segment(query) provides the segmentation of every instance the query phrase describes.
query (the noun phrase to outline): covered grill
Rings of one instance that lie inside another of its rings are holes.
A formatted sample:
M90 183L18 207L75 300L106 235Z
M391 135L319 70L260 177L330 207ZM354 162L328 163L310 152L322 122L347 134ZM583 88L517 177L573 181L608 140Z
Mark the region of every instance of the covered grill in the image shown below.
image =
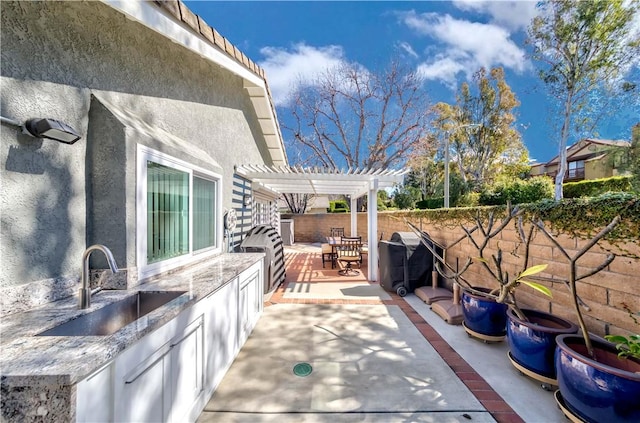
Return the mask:
M264 292L266 293L275 288L285 280L285 266L283 242L281 237L278 232L274 227L267 225L259 225L250 229L240 246L241 251L246 252L265 252L264 271Z
M433 265L433 256L421 242L419 237L412 232L394 232L389 241L380 241L378 245L379 251L380 282L383 288L389 291L395 291L398 295L403 296L419 287L426 285Z

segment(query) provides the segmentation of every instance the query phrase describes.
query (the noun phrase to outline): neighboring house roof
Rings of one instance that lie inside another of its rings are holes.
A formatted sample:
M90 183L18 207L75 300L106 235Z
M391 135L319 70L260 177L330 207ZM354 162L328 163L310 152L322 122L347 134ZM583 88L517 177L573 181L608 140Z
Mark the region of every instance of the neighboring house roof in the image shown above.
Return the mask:
M279 166L288 164L287 158L275 108L264 70L249 58L201 18L190 10L180 1L173 0L148 2L108 0L102 0L107 4L136 21L152 29L178 44L196 53L205 59L214 63L243 78L243 85L249 96L257 116L273 165ZM151 13L155 10L161 13Z
M588 148L593 145L597 145L617 147L629 147L630 145L629 141L619 140L609 140L586 138L575 143L567 148L567 159L578 159L583 155L585 159L587 158L591 159L592 155L596 153L595 151L589 151ZM557 155L549 161L545 163L536 163L532 164L532 167L537 167L542 165L547 166L557 164L559 160L559 155Z

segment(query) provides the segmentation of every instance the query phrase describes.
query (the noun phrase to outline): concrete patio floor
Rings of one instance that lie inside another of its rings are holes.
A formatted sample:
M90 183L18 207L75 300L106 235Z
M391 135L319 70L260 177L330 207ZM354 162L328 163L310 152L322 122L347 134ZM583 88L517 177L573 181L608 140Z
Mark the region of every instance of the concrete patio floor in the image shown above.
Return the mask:
M199 422L532 422L562 422L567 421L556 405L551 392L544 391L539 383L521 375L508 361L506 343L488 344L469 338L461 327L448 325L413 293L402 298L366 281L366 261L360 276L342 277L329 265L322 269L319 246L297 244L286 248L287 278L266 303L263 316L199 418ZM295 375L294 368L299 362L311 365L311 373L305 376Z

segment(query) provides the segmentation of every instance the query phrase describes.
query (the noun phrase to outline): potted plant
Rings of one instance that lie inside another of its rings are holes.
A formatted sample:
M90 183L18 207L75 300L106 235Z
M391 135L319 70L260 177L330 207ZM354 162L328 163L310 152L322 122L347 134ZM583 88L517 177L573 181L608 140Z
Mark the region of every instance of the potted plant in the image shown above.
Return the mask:
M559 389L556 393L556 400L563 411L568 417L589 422L640 422L640 358L637 354L639 335L609 337L614 343L601 338L592 338L585 324L575 283L592 275L607 267L615 258L615 254L609 254L604 262L595 269L582 274L578 272L577 261L601 239L613 230L620 220L620 216L616 216L613 220L572 257L544 227L542 221L536 224L569 261L569 276L568 283L572 298L572 302L582 336L572 335L561 335L556 338L555 364Z
M555 360L556 340L559 335L577 333L578 329L576 324L552 314L530 309L520 309L527 319L522 319L510 309L507 313L507 338L509 346L509 358L513 366L517 368L520 372L541 382L544 389L550 390L552 386L558 386L555 368Z
M526 285L551 297L551 292L545 285L531 281L530 277L544 270L548 266L544 264L529 267L529 247L533 234L533 225L527 234L522 228L522 215L519 208L508 205L506 215L501 221L496 220L496 210L491 210L485 218L478 209L474 217L475 226L469 228L462 226L465 236L477 251L477 256L468 258L462 269L454 269L441 257L432 251L437 260L436 268L443 277L454 280L462 290L463 327L470 335L486 341L499 341L504 339L506 335L507 309L524 321L529 320L517 304L515 292L519 286ZM500 247L493 253L487 254L489 243L510 223L516 221L519 235L525 246L525 255L522 270L515 275L511 275L503 269L502 251ZM472 283L465 278L464 274L474 262L479 263L496 284L492 287L487 287L477 283ZM477 231L481 236L472 235ZM410 225L415 230L415 226Z
M552 386L557 386L555 363L556 336L564 334L576 334L579 328L574 323L553 314L531 309L518 309L511 307L507 312L507 338L509 346L509 358L513 366L517 368L520 372L541 382L544 389L550 390ZM529 246L533 238L537 225L531 224L528 233L524 231L521 218L519 218L517 227L520 238L525 244L524 261L524 266L528 267L529 257ZM551 298L551 292L543 286L529 281L528 285ZM534 273L525 271L519 277L539 278ZM546 265L537 267L544 269Z
M494 216L494 211L490 212L486 220L482 219L477 211L475 218L475 227L481 235L478 240L473 238L472 230L463 227L465 234L478 253L477 257L471 258L471 262L475 261L481 264L493 280L497 282L497 286L493 289L471 285L461 275L455 280L464 284L462 298L465 330L471 335L486 340L494 340L503 339L507 333L507 324L508 316L515 316L522 324L527 323L531 321L526 310L521 310L517 303L515 293L517 288L523 285L528 286L550 297L552 292L545 286L531 280L531 277L545 270L548 265L544 264L529 267L529 247L534 234L533 224L527 234L523 228L521 211L517 206L512 208L508 204L506 216L497 225ZM491 240L499 234L510 222L516 222L519 236L524 245L524 258L522 262L522 270L513 277L503 269L503 253L499 245L496 252L487 257L486 250ZM541 318L542 312L538 312L536 324L541 325ZM524 358L527 354L521 354Z
M462 227L466 237L477 251L477 256L468 258L462 270L454 270L442 259L438 257L438 270L443 276L454 280L462 289L463 326L469 335L486 341L502 341L506 336L510 348L509 357L512 363L519 371L542 382L545 388L556 385L554 361L556 335L567 333L576 333L578 328L571 321L540 311L520 308L517 303L515 293L519 287L525 285L551 298L551 292L546 286L534 281L538 274L546 269L546 264L530 266L529 248L537 227L531 224L526 232L523 223L523 217L518 207L512 208L508 205L506 215L498 224L495 218L495 211L490 211L486 219L482 218L478 210L475 216L475 226L471 228ZM513 277L503 267L502 250L498 247L494 254L487 254L488 243L494 238L511 222L515 223L518 235L524 247L522 270ZM470 283L463 275L473 262L480 263L493 280L497 282L497 286L490 288ZM447 268L449 272L442 272L442 265ZM472 237L477 230L480 236Z

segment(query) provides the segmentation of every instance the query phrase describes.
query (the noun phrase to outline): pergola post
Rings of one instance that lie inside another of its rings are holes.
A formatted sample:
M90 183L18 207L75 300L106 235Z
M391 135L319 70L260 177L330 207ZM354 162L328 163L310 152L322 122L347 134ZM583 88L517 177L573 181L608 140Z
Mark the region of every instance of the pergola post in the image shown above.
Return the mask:
M357 236L357 198L367 195L369 205L367 215L368 263L369 281L378 281L378 264L377 235L378 231L377 218L377 190L390 188L402 182L408 170L368 169L350 169L344 172L338 169L316 168L304 168L300 166L278 166L259 164L245 164L234 167L236 174L251 181L258 186L262 186L277 193L291 193L320 195L341 194L350 196L351 204L351 235Z
M350 236L354 237L357 236L357 199L353 194L350 199Z
M378 269L377 265L378 261L377 240L377 203L378 179L373 179L370 184L368 195L367 207L368 219L368 280L374 282L378 280Z

